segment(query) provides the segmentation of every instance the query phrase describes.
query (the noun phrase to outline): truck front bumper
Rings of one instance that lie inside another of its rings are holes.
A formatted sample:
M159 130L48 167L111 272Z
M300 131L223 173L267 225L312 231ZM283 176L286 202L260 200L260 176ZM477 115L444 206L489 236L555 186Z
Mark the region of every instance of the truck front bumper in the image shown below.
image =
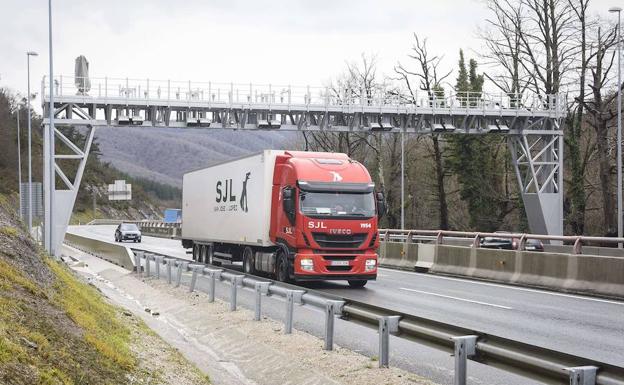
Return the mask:
M301 281L324 280L375 280L377 275L377 254L373 253L351 254L325 253L324 254L308 253L296 253L294 263L294 279Z

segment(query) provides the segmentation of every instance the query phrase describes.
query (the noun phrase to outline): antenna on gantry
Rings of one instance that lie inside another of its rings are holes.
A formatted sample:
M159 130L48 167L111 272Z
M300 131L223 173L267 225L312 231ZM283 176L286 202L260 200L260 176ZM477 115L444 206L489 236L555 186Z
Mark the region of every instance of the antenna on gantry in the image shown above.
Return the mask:
M91 85L89 77L89 64L85 56L81 55L75 59L75 85L78 91L77 94L82 95L86 95L90 89Z

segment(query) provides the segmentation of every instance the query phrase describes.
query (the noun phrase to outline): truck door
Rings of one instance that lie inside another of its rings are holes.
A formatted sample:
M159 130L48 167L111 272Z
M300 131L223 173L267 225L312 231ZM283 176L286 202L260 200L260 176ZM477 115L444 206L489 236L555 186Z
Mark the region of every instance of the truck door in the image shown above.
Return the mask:
M278 210L278 216L277 239L281 238L287 245L293 248L296 246L296 223L297 201L297 189L293 186L288 186L288 185L281 188Z

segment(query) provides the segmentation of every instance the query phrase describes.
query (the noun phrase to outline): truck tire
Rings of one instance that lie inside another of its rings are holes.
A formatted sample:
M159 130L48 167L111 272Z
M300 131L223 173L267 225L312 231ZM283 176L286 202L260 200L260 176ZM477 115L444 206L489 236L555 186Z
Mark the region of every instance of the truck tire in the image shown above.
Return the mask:
M288 282L289 280L288 266L288 262L284 252L280 250L277 255L276 262L275 272L276 280L282 282Z
M254 253L252 248L248 246L246 246L243 251L243 267L244 273L252 275L256 274L255 264L254 257Z
M348 283L350 287L359 288L366 286L367 280L348 280Z
M199 245L198 249L197 258L197 262L200 263L205 263L206 250L206 246L204 245Z
M192 257L193 261L198 261L199 259L199 255L201 246L194 243L192 253Z
M218 262L214 260L214 245L208 245L206 246L205 246L207 250L207 261L203 262L206 263L216 266L220 266L222 262Z

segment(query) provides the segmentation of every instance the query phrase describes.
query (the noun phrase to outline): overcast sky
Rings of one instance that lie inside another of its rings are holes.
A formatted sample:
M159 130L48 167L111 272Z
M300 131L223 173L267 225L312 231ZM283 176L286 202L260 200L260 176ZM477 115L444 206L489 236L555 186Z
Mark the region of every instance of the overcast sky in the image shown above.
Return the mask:
M460 47L469 51L471 57L482 47L476 36L478 27L483 27L489 14L480 0L188 0L180 1L150 0L63 1L53 0L54 74L73 75L75 57L82 54L89 60L91 77L119 77L226 82L245 82L300 85L323 85L343 70L347 61L356 61L363 52L378 55L380 73L390 73L398 60L405 62L413 41L413 32L428 39L430 51L445 55L445 65L455 69ZM0 0L0 86L24 93L26 89L26 50L35 50L41 55L31 61L31 87L36 91L40 90L42 76L48 73L48 33L47 0ZM612 5L624 5L622 0L594 0L592 11L608 18L607 8Z

